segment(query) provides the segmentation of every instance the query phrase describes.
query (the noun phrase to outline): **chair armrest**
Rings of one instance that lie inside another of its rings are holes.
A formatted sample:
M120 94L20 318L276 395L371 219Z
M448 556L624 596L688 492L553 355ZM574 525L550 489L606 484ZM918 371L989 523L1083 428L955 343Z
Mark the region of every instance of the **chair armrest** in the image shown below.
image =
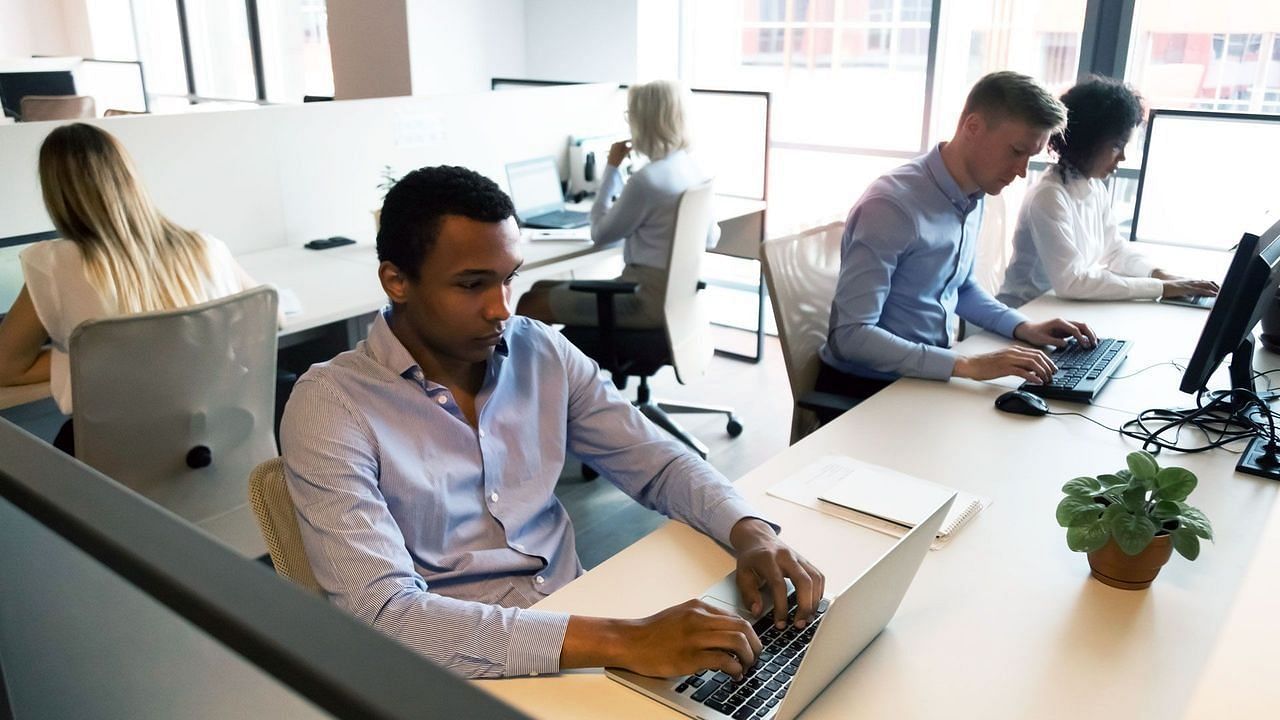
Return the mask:
M857 405L861 401L858 399L831 393L811 391L797 398L796 404L805 409L820 413L825 412L843 413Z
M635 282L608 280L582 280L569 282L569 289L572 291L594 293L599 295L634 294L638 291L639 284Z

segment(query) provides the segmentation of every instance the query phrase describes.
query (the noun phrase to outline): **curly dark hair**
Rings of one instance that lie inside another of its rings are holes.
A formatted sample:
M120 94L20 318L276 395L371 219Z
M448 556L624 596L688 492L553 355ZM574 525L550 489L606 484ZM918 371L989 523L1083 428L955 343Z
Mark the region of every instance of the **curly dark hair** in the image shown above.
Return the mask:
M1063 132L1052 137L1049 142L1050 149L1057 154L1064 177L1067 169L1084 174L1101 148L1124 137L1128 132L1142 123L1144 117L1142 97L1134 88L1116 79L1094 76L1077 84L1060 97L1068 112L1067 124Z
M387 194L382 207L376 243L379 260L391 262L412 280L418 280L422 263L436 241L443 216L456 215L483 222L501 222L514 215L514 208L508 195L492 180L467 168L455 166L423 167L411 172L396 183Z

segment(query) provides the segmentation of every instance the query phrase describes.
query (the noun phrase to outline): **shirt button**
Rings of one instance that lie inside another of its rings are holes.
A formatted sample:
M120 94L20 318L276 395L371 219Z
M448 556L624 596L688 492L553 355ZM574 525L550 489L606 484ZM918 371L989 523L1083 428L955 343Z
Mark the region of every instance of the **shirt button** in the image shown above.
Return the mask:
M541 577L540 575L535 577L535 582L540 585L540 584L544 584L545 580L542 575Z
M447 396L442 394L437 396L437 402L442 405L447 404L448 400Z
M535 671L534 672L530 672L530 677L535 677L539 676L540 673L539 673Z
M486 434L484 430L483 429L479 429L478 433L479 437L484 438Z
M524 552L525 549L523 545L519 543L515 543L514 545L513 543L513 548L517 550L517 551Z
M496 503L499 499L499 494L495 492L490 495L490 497L491 501Z

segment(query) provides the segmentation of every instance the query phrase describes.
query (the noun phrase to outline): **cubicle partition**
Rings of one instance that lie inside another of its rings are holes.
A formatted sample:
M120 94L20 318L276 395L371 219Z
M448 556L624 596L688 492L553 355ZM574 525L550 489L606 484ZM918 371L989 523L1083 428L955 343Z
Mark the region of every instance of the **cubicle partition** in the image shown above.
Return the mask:
M348 717L352 718L521 717L509 707L271 572L269 568L236 556L194 527L0 419L0 677L0 718Z

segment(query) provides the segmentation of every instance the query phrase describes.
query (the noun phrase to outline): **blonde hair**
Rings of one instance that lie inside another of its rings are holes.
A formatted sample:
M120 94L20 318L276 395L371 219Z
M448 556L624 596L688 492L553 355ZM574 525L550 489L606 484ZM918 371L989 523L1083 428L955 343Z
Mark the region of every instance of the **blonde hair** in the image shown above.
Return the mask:
M39 173L45 207L60 235L78 245L91 282L118 313L125 314L183 307L207 300L205 286L211 270L204 240L196 233L174 224L157 211L142 185L126 151L115 137L93 125L74 123L54 129L42 144L39 155Z
M673 81L659 80L644 84L630 86L628 93L628 115L634 148L652 160L660 160L675 151L688 148L691 143L686 124L687 90Z

